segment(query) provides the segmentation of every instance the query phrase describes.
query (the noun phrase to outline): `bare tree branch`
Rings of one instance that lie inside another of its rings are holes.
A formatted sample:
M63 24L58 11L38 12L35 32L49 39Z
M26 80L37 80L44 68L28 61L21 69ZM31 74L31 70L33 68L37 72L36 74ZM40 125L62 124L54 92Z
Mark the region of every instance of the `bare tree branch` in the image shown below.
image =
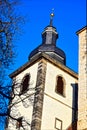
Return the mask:
M14 46L14 42L16 35L20 32L21 26L22 23L23 25L24 18L19 14L18 13L16 8L18 5L18 1L16 0L0 0L0 123L1 121L1 120L5 120L4 116L5 117L9 116L9 117L13 118L15 117L11 117L7 108L8 108L8 102L12 102L12 99L16 97L14 96L17 96L17 94L12 97L10 93L12 88L13 87L15 86L6 85L7 79L6 81L7 69L8 71L13 62L15 55Z

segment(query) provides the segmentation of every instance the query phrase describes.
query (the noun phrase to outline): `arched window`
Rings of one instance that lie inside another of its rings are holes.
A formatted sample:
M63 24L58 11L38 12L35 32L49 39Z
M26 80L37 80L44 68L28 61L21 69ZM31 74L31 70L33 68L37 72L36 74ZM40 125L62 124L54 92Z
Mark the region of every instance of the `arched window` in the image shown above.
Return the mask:
M65 96L65 85L64 80L62 76L58 76L57 78L56 85L56 92L61 95L64 96Z
M26 74L28 75L25 75L22 82L21 93L25 92L28 88L29 86L30 78L30 74Z

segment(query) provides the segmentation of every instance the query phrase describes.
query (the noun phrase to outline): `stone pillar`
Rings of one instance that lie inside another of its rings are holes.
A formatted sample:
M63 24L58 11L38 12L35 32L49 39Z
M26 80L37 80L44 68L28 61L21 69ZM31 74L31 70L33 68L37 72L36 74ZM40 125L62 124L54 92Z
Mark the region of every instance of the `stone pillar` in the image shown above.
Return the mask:
M44 92L45 84L46 70L46 62L43 60L41 60L38 64L37 80L36 85L35 92L36 90L34 98L33 113L32 117L31 130L41 130L41 124L42 112L43 106Z
M77 129L80 130L87 130L87 27L84 27L84 28L77 32L77 33L79 37L79 84L78 99L78 118Z

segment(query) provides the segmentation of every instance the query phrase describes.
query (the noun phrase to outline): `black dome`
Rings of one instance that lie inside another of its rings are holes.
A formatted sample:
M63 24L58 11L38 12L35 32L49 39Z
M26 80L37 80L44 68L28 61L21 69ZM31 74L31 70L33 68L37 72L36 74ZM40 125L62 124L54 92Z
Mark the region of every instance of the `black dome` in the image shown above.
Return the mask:
M63 64L66 64L66 58L65 54L60 48L56 47L56 41L58 37L58 33L56 32L56 28L52 26L47 26L44 30L44 32L42 34L42 44L40 45L30 53L29 57L29 61L30 60L35 57L35 55L39 54L39 53L43 52L49 55L50 56Z

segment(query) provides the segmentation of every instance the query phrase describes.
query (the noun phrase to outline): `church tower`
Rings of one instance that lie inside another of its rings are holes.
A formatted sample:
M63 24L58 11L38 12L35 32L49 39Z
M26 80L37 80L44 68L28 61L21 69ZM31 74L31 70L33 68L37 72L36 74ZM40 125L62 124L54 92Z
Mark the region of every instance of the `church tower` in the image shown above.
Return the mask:
M79 84L78 99L78 130L87 130L87 26L83 28L77 32L77 34L79 37L79 82L78 80Z
M66 66L66 57L65 53L61 49L56 46L56 42L58 38L58 34L55 27L53 25L53 18L54 14L52 12L50 20L50 24L45 28L42 34L42 44L40 45L30 53L29 58L28 56L29 61L21 67L12 73L10 76L13 80L13 91L12 95L15 95L12 101L9 106L10 110L10 116L8 120L8 125L5 130L58 130L72 130L70 129L76 130L77 110L77 90L78 76L76 73Z

